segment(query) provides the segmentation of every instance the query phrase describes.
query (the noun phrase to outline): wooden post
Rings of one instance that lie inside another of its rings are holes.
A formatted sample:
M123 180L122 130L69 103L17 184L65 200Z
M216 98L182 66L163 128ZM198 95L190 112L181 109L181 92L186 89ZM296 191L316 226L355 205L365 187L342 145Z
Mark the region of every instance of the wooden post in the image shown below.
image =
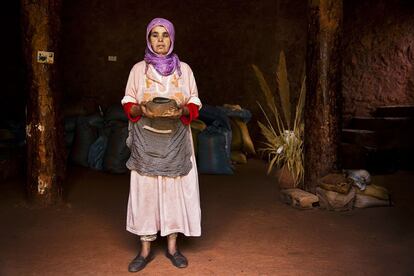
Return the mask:
M314 193L317 183L317 179L333 170L338 168L338 154L340 139L340 124L341 70L341 42L343 18L343 0L309 0L308 5L308 31L306 65L307 85L307 95L305 109L305 189Z
M66 165L64 160L65 148L63 136L63 127L60 115L58 86L56 63L39 63L38 58L38 51L45 51L54 52L54 58L60 59L57 53L59 39L61 0L21 0L23 47L26 65L27 102L26 117L27 167L27 189L29 200L34 204L44 207L58 203L61 199L62 189L62 182L64 178ZM47 62L51 54L47 54L39 61Z

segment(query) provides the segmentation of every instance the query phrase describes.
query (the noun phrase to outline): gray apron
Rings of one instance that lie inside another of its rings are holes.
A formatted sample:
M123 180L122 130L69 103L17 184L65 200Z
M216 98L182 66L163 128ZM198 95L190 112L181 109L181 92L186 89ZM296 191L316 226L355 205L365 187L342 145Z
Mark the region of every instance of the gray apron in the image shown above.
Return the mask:
M192 167L191 159L192 151L190 141L190 135L189 128L182 124L179 119L161 118L150 119L143 116L137 123L129 122L129 136L126 142L131 151L131 155L126 164L128 169L137 171L140 175L157 176L163 176L174 177L187 175Z

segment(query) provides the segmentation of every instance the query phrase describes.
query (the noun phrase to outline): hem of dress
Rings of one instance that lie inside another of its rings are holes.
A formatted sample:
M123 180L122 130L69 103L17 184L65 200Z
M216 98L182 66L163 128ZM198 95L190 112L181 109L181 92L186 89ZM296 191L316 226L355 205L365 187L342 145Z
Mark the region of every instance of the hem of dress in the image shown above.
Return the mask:
M158 232L152 233L140 233L137 231L127 226L126 229L127 231L139 236L154 235L158 234L156 233Z
M180 233L186 236L187 237L200 237L201 235L201 233L195 234L186 234L184 231L180 230L171 230L167 232L166 232L163 234L160 233L161 237L164 237L174 233Z
M198 233L190 234L184 232L186 231L182 230L172 230L168 231L168 232L160 234L163 237L167 236L173 233L180 233L186 236L187 237L200 237L202 233ZM155 233L141 233L132 228L128 226L126 228L127 231L139 236L150 235L155 235L159 233L157 232L161 232L160 230Z

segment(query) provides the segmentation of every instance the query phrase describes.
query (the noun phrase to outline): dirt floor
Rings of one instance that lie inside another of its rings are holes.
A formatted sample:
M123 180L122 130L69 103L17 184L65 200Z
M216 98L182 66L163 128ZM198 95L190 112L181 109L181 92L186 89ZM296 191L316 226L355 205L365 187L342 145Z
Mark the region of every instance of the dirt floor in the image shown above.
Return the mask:
M376 275L414 275L414 203L414 172L401 172L373 177L373 182L390 188L396 206L354 210L349 212L331 212L318 209L308 210L297 210L280 202L278 189L274 178L265 175L265 164L258 160L249 160L249 164L238 167L234 176L200 175L203 237L180 239L181 251L189 258L189 267L181 270L174 268L164 254L166 241L162 238L157 240L154 245L156 257L140 274L147 275ZM0 275L128 275L127 266L138 250L138 238L125 231L125 220L129 175L113 175L82 168L70 168L66 204L58 208L43 210L30 208L24 202L21 187L23 181L18 179L0 184Z

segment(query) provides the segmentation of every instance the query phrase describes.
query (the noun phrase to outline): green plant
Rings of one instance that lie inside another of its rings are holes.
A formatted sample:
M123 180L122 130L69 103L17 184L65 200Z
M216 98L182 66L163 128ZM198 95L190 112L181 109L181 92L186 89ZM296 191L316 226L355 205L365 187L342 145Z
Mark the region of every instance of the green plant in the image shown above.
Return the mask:
M265 117L265 123L258 121L261 132L265 139L262 146L258 151L267 156L269 163L267 173L269 174L274 167L281 168L286 165L288 170L292 175L296 186L303 181L304 173L304 169L303 162L304 158L303 153L303 137L304 131L303 112L306 92L305 81L305 77L303 77L299 97L294 114L294 119L293 126L291 126L291 113L290 90L287 76L286 61L285 56L283 51L281 51L276 75L279 95L283 114L283 118L277 107L272 91L259 68L253 64L252 66L266 100L267 106L270 112L266 113L262 105L258 101L258 104Z

